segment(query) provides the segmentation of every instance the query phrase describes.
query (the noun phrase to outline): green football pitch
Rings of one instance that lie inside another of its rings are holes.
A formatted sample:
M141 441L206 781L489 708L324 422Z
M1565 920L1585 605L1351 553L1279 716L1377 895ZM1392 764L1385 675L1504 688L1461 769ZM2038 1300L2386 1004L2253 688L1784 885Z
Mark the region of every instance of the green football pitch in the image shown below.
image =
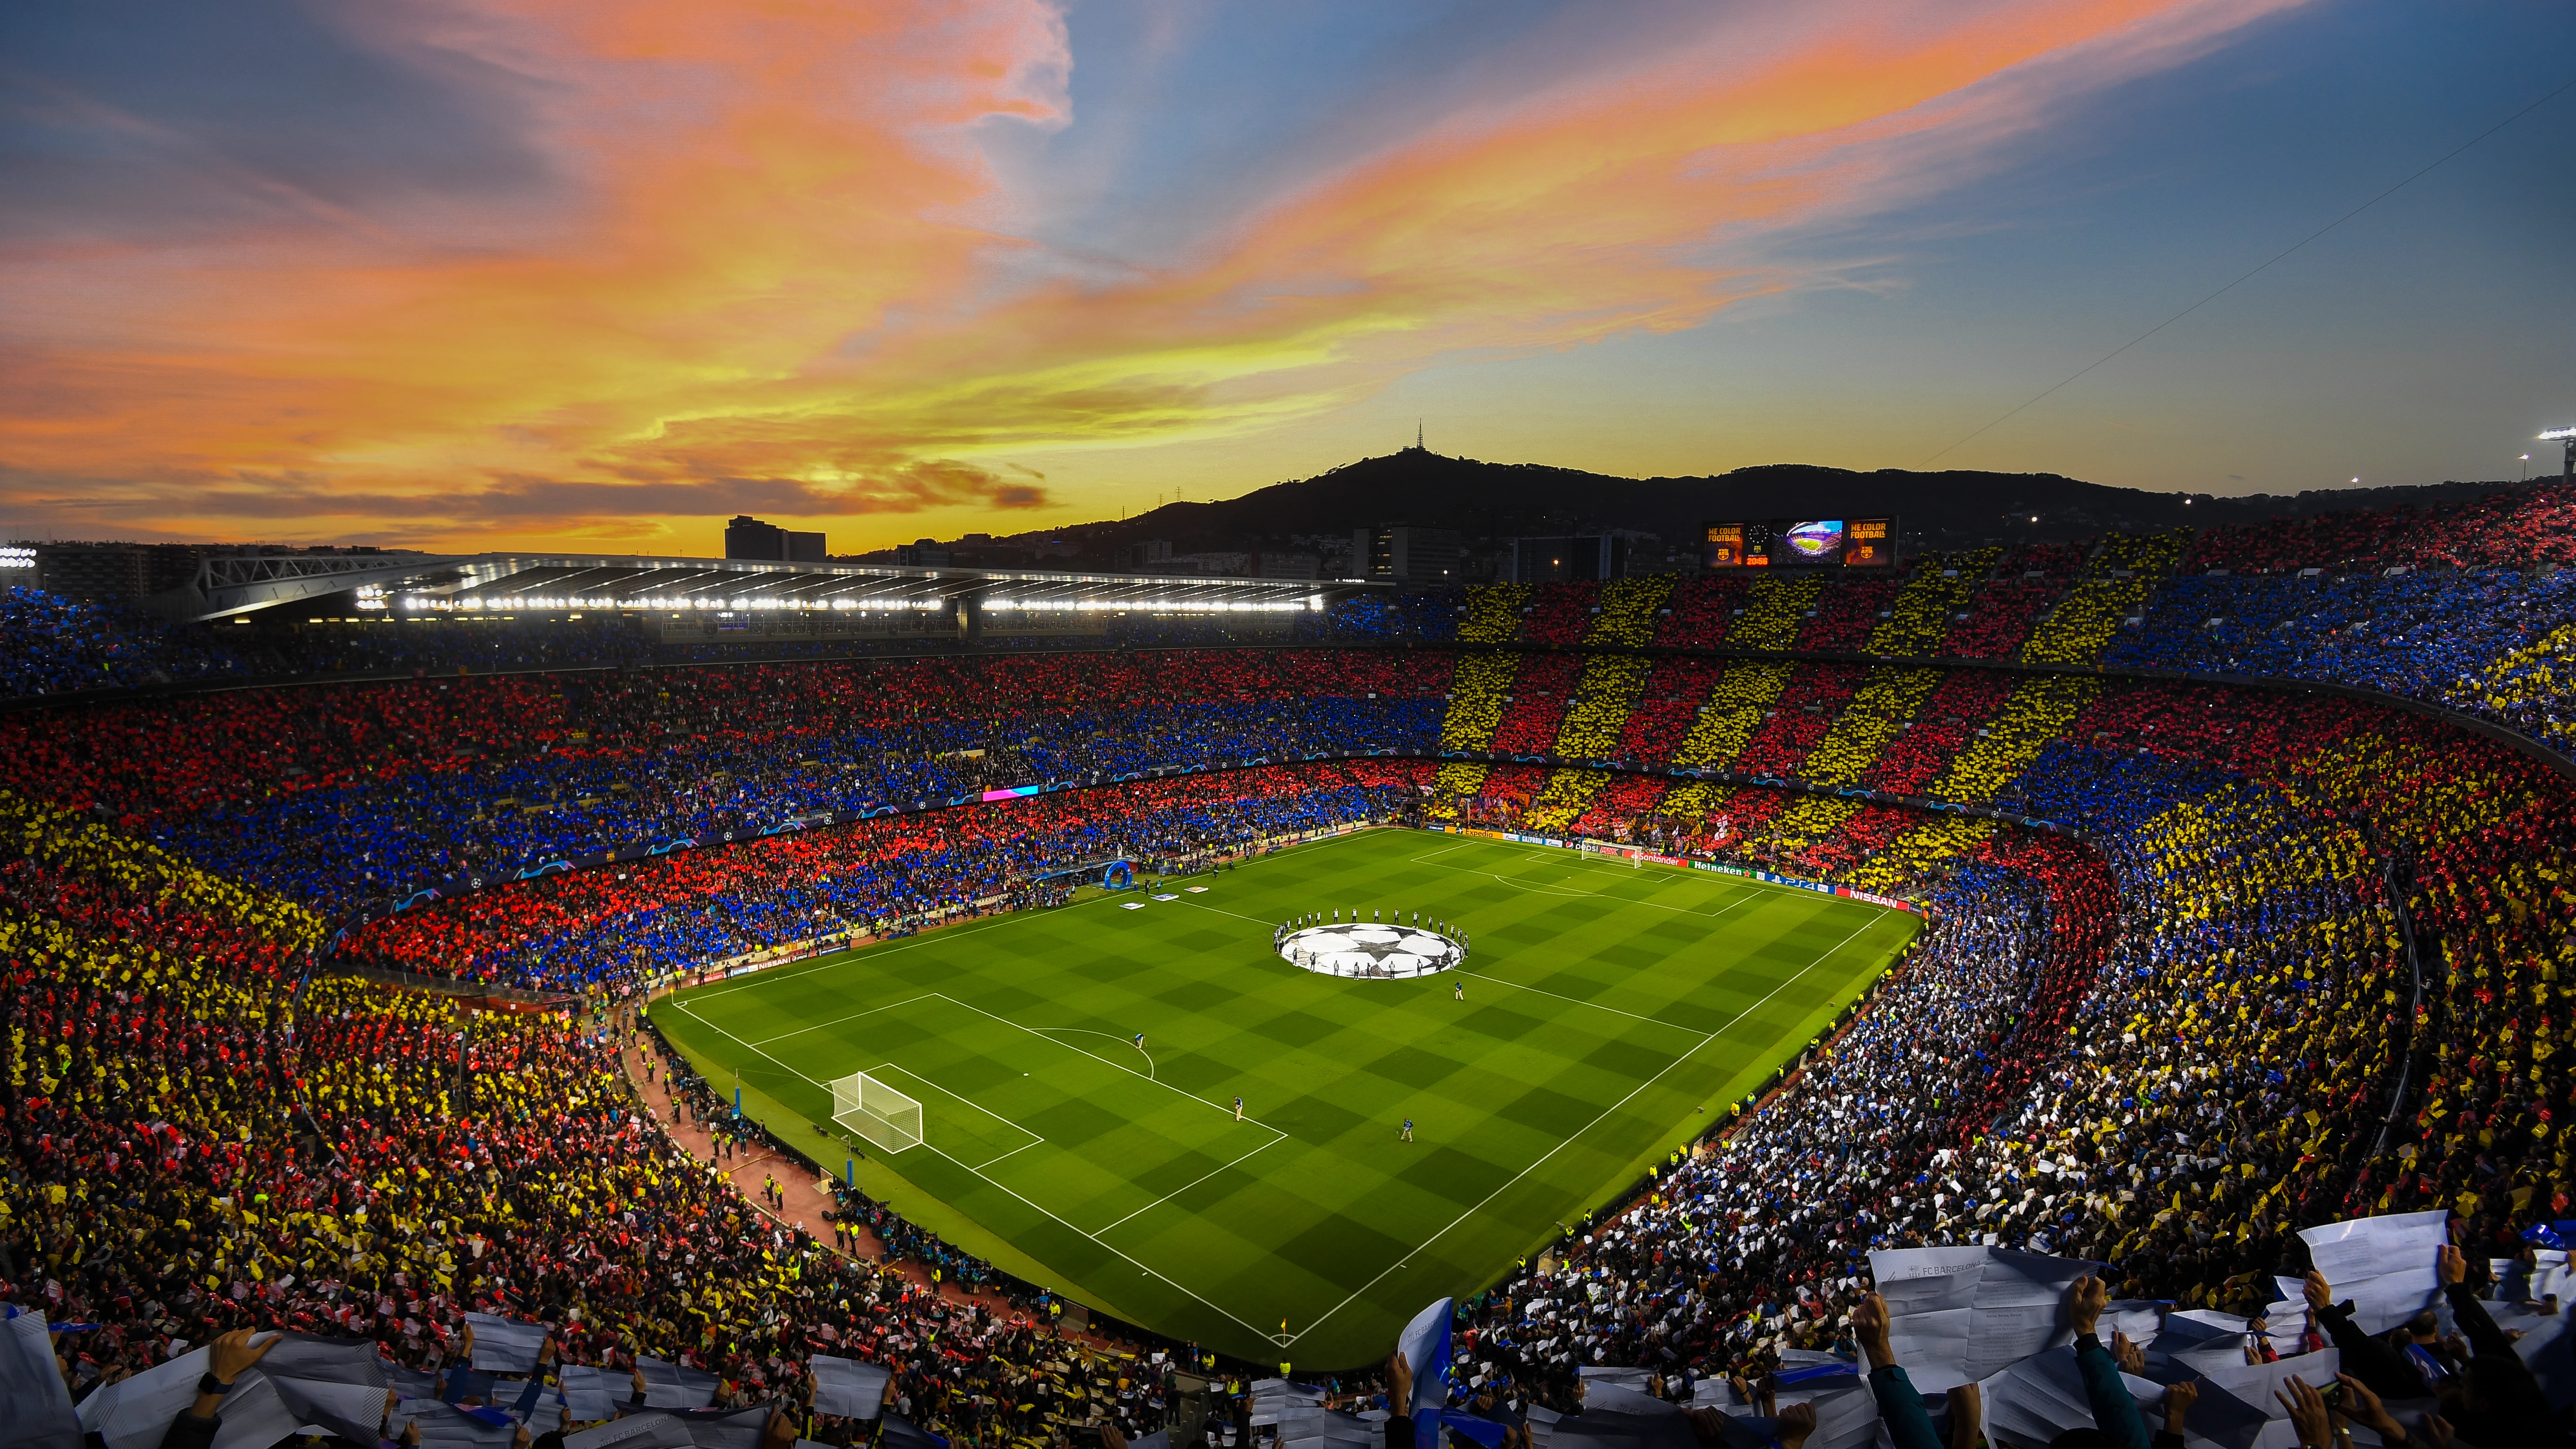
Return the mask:
M864 1071L922 1103L921 1145L854 1156L860 1187L923 1226L1017 1274L1135 1323L1247 1358L1335 1369L1381 1358L1410 1314L1437 1296L1475 1292L1714 1122L1865 989L1919 925L1911 915L1815 892L1435 832L1380 828L1299 847L1217 874L1046 910L1005 915L698 988L654 1006L652 1017L714 1083L742 1086L746 1110L838 1172L854 1157L825 1084ZM1302 971L1274 954L1272 928L1293 915L1410 911L1457 923L1473 944L1460 971L1408 980L1346 980Z

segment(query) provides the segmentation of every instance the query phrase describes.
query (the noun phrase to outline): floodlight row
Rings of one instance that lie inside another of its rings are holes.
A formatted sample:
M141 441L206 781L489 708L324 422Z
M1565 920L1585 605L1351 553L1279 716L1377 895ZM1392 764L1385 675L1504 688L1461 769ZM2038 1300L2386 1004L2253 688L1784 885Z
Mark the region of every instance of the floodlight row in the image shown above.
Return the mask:
M402 607L406 612L571 609L842 611L937 611L949 606L945 598L835 598L827 600L768 597L725 598L702 596L630 598L526 595L450 598L412 594L403 598ZM979 601L983 609L1000 612L1093 611L1121 612L1144 609L1185 613L1266 613L1323 611L1325 604L1321 594L1297 600L1224 600L1153 598L1059 600L990 598ZM0 554L0 567L8 567L5 554ZM361 607L384 605L362 600Z
M988 611L1097 611L1120 612L1142 609L1187 613L1259 613L1321 611L1324 605L1321 595L1299 600L1277 601L1229 601L1168 598L1056 600L987 598L980 603Z
M467 611L517 609L599 609L708 610L847 611L892 610L934 611L946 607L946 600L938 598L865 599L841 598L825 600L748 597L725 598L701 596L620 599L609 597L542 596L472 597L453 599L413 595L405 598L403 607L408 611Z

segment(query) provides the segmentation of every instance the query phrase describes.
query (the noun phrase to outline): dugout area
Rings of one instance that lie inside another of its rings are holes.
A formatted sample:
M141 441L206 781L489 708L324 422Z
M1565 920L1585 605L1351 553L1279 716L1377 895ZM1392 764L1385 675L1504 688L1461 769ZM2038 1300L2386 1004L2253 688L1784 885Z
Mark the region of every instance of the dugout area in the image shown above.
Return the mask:
M655 1003L652 1018L713 1083L743 1082L746 1111L837 1170L856 1138L836 1127L833 1083L863 1073L919 1106L920 1144L892 1152L859 1143L858 1185L918 1224L1012 1272L1126 1319L1250 1359L1335 1369L1379 1359L1404 1321L1429 1298L1474 1292L1714 1122L1865 990L1921 925L1914 916L1858 901L1730 877L1430 832L1383 828L1319 842L1167 888L1168 901L1128 893L984 920L696 988ZM1299 970L1271 950L1272 928L1301 912L1419 911L1461 924L1475 944L1462 970L1405 980L1342 979Z

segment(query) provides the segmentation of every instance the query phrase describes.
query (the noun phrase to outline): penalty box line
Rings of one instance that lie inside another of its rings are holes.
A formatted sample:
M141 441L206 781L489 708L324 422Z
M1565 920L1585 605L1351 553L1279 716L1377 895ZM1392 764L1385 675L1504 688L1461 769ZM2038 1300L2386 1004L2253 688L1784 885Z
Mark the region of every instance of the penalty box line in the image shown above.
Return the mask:
M766 1037L755 1043L736 1037L746 1045L757 1047L828 1027L937 997L939 993L923 993L902 1000L810 1024Z
M1756 895L1762 894L1752 881L1739 878L1712 877L1711 873L1659 865L1649 875L1641 863L1618 866L1605 863L1610 857L1591 852L1580 852L1568 849L1538 849L1523 855L1525 863L1562 869L1585 875L1597 875L1624 881L1695 879L1706 883L1732 885ZM1612 898L1634 900L1631 896Z
M961 1161L925 1140L920 1146L966 1171L1069 1230L1087 1239L1151 1277L1182 1293L1264 1339L1276 1341L1277 1335L1258 1327L1125 1252L1104 1241L1095 1234L1072 1223L1047 1207L1032 1200L1008 1185L986 1175L975 1167ZM792 1074L827 1092L828 1086L722 1027L699 1016L684 1004L677 1008L689 1014L703 1025L761 1055ZM994 1017L1011 1025L1005 1018Z
M1156 1076L1048 1035L1046 1029L1033 1028L942 993L929 993L957 1006L1036 1037L1052 1045L1078 1053L1129 1075L1134 1076L1231 1117L1233 1108L1209 1100L1171 1084L1163 1083ZM1247 1114L1242 1120L1251 1125L1258 1125L1274 1133L1276 1138L1286 1138L1286 1132ZM1065 1027L1050 1030L1072 1030Z
M1161 1083L1157 1075L1151 1070L1139 1073L1132 1067L1086 1050L1073 1043L1063 1042L1050 1032L1081 1031L1087 1029L1067 1028L1053 1028L1045 1029L1030 1027L942 993L934 992L921 994L902 1001L856 1013L851 1013L824 1023L818 1023L764 1039L764 1042L780 1040L825 1026L856 1019L920 1001L934 999L945 1001L966 1010L971 1011L1029 1034L1060 1048L1073 1051L1129 1074L1142 1077L1146 1080L1215 1110L1231 1114L1232 1109L1165 1083ZM1239 1119L1247 1124L1261 1127L1273 1134L1269 1140L1212 1169L1196 1178L1097 1230L1100 1233L1106 1233L1168 1202L1200 1184L1242 1163L1251 1157L1276 1145L1291 1134L1248 1114ZM1039 1141L1046 1140L1040 1135L1034 1133L1012 1120L981 1106L922 1075L898 1064L885 1064L927 1083L941 1091L967 1102L979 1111L1011 1125L1017 1130L1027 1133ZM1033 1142L988 1160L983 1166L989 1166L1037 1144ZM1230 915L1237 914L1194 902L1187 903L1203 909ZM761 1046L736 1037L734 1039L759 1051ZM969 1167L968 1170L974 1172L980 1177L985 1176L979 1167ZM1086 1236L1094 1236L1091 1232L1077 1228L1076 1231L1084 1232ZM950 1156L943 1151L939 1154L944 1157ZM1238 917L1247 920L1252 919L1248 917ZM1148 1056L1149 1067L1151 1062L1150 1056ZM941 1151L934 1147L932 1151ZM1067 1227L1074 1226L1066 1222ZM951 1156L950 1161L957 1161ZM727 1031L728 1036L734 1035ZM1059 1222L1065 1221L1058 1217ZM805 1080L813 1081L810 1077ZM1092 1034L1109 1035L1103 1033ZM768 1055L764 1050L763 1055Z
M1162 1083L1153 1071L1139 1072L1133 1067L1082 1048L1075 1044L1058 1040L1051 1032L1088 1030L1073 1028L1034 1028L991 1012L942 992L920 993L912 997L795 1029L755 1041L747 1040L709 1021L686 1005L681 1007L696 1019L743 1045L751 1048L774 1062L779 1061L763 1049L766 1044L782 1040L811 1031L929 1000L939 1000L988 1018L1066 1050L1072 1051L1120 1071L1138 1077L1219 1112L1231 1115L1233 1109L1166 1083ZM1289 1135L1282 1130L1248 1114L1241 1119L1247 1124L1260 1126L1274 1133L1273 1143ZM931 1080L898 1066L902 1070L924 1081ZM801 1072L795 1072L798 1076L810 1082L815 1081ZM977 1111L990 1111L977 1104ZM1111 1035L1107 1033L1092 1033L1102 1035ZM1014 1128L1020 1125L1013 1121ZM999 1118L1000 1114L990 1114Z
M917 1072L890 1060L866 1070L867 1074L881 1081L885 1079L882 1074L889 1071L904 1075L966 1105L984 1116L1007 1125L1031 1140L968 1168L980 1175L988 1167L1008 1157L1045 1142L1046 1138L1012 1119L989 1109ZM921 1145L927 1145L927 1121Z
M1606 892L1510 878L1493 869L1434 861L1435 868L1486 875L1500 884L1527 894L1557 895L1609 900L1625 905L1658 909L1708 920L1715 920L1752 901L1765 898L1769 892L1745 882L1727 882L1738 887L1739 894L1715 911L1705 911ZM1544 862L1554 866L1605 872L1605 867L1573 866L1562 859Z
M1387 1276L1489 1204L1559 1152L1594 1129L1599 1124L1759 1008L1893 912L1880 908L1876 914L1759 1000L1743 1009L1726 1024L1705 1034L1694 1046L1607 1108L1579 1130L1564 1137L1510 1179L1404 1254L1357 1290L1288 1339L1283 1346L1291 1346L1375 1287Z
M1094 1236L1106 1233L1168 1202L1186 1192L1190 1189L1236 1166L1261 1152L1265 1151L1287 1137L1287 1133L1248 1116L1243 1119L1246 1124L1260 1126L1274 1134L1271 1138L1253 1148L1241 1153L1237 1157L1215 1167L1177 1188L1115 1220L1095 1230L1088 1230L1085 1235ZM919 1073L895 1063L889 1062L881 1065L925 1083L941 1092L962 1102L987 1116L1010 1126L1035 1140L988 1159L985 1163L968 1168L979 1176L984 1176L983 1169L1047 1140L1043 1136L1025 1127L1012 1119L983 1106ZM1067 1047L1072 1050L1081 1051L1067 1043L1055 1042L1053 1037L1045 1035L1045 1029L1020 1027L1021 1030L1036 1034L1054 1044ZM1156 1085L1165 1086L1149 1074L1136 1074L1146 1076L1147 1080L1155 1082ZM1057 1028L1056 1030L1081 1030L1075 1029ZM1193 1100L1205 1101L1194 1097ZM1094 1058L1102 1061L1108 1059Z
M1571 893L1714 919L1756 899L1793 889L1742 877L1719 877L1715 883L1729 885L1739 893L1720 909L1704 913L1687 908L1600 891L1575 891ZM1624 869L1600 863L1601 857L1574 850L1541 849L1524 852L1522 861L1633 880L1637 873L1634 867ZM1477 844L1505 844L1471 839L1407 862L1469 873L1487 874L1499 883L1532 893L1567 893L1564 887L1546 886L1510 879L1489 868L1437 860L1439 856ZM1675 878L1704 878L1708 873L1683 869Z

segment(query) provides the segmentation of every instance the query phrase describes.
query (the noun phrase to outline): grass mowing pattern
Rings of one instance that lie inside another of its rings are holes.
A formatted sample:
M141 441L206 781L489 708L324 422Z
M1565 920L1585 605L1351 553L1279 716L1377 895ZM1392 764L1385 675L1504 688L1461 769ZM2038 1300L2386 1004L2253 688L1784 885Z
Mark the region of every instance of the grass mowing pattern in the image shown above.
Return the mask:
M1813 892L1437 833L1386 829L1300 847L1126 910L1135 893L973 924L689 991L654 1008L653 1018L714 1082L743 1081L746 1110L800 1143L830 1117L829 1080L865 1070L924 1104L924 1146L859 1162L861 1187L964 1248L1132 1321L1248 1358L1341 1368L1380 1358L1408 1316L1434 1296L1471 1293L1712 1122L1869 983L1918 926L1912 916ZM1460 924L1474 944L1463 971L1411 981L1348 981L1302 972L1272 954L1271 927L1294 913L1412 909ZM835 1165L849 1153L837 1131L812 1154Z

